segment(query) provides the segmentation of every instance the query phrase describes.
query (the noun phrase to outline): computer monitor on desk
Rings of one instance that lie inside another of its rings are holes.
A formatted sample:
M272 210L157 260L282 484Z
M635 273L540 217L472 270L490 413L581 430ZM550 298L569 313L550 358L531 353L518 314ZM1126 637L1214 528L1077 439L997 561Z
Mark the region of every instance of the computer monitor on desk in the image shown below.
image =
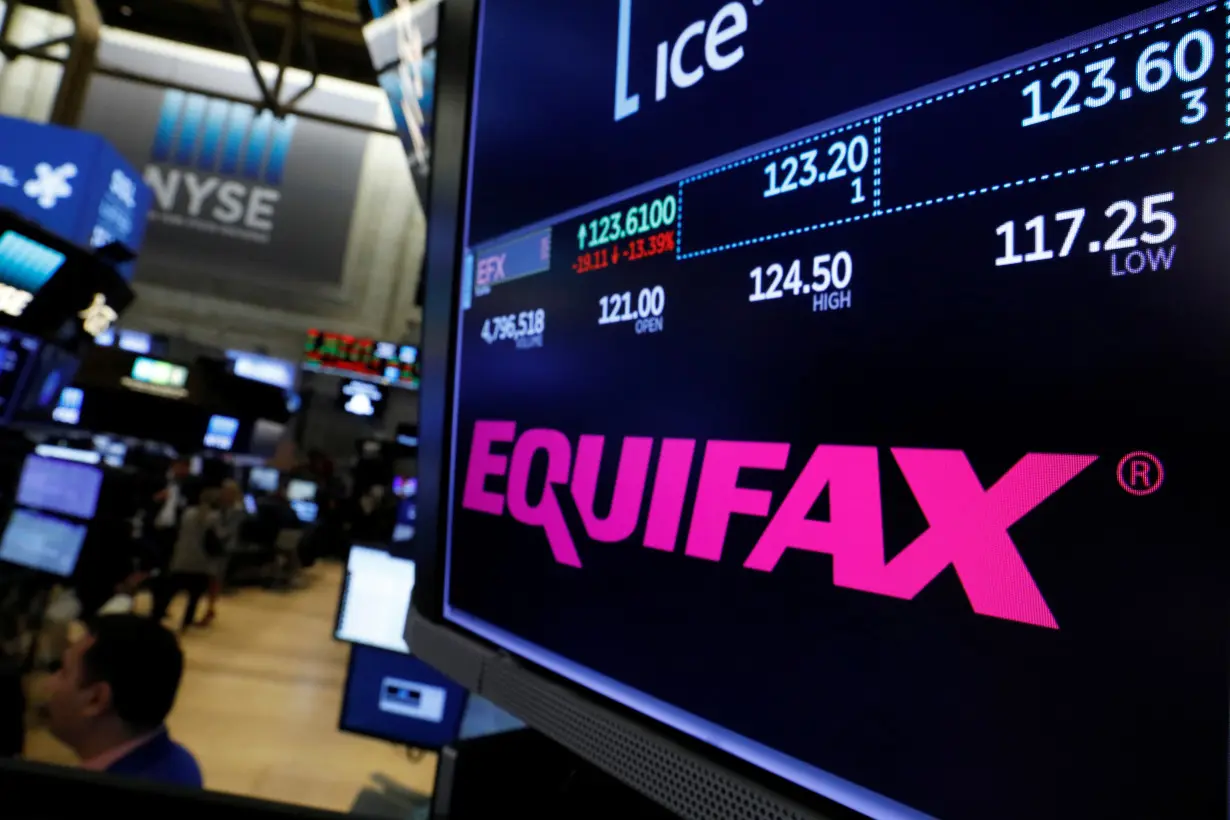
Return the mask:
M416 566L413 560L391 554L387 548L377 545L353 545L349 551L341 590L334 636L339 640L407 654L410 650L404 636L405 623L416 581Z
M415 656L356 644L352 646L338 728L344 731L388 740L417 748L438 750L457 740L467 699L467 690Z

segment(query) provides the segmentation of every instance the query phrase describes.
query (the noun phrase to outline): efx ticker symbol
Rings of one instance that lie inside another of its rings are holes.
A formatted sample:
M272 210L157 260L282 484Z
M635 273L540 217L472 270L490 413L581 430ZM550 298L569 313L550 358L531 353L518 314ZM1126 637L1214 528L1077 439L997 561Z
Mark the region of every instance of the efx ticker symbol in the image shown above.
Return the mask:
M296 117L290 114L278 121L268 109L257 114L255 106L212 98L199 94L170 90L165 93L152 151L152 159L230 176L238 176L272 185L281 184L287 155L295 127Z

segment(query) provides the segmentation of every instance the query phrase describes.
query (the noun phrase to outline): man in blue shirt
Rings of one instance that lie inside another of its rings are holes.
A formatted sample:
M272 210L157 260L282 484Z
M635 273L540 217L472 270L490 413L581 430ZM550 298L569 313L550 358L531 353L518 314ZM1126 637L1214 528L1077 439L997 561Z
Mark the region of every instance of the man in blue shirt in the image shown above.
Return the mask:
M203 778L193 755L169 737L164 722L174 703L183 669L183 655L174 635L158 622L132 614L100 616L90 623L88 634L65 650L61 667L52 678L48 709L50 731L79 755L83 768L161 782L201 788Z

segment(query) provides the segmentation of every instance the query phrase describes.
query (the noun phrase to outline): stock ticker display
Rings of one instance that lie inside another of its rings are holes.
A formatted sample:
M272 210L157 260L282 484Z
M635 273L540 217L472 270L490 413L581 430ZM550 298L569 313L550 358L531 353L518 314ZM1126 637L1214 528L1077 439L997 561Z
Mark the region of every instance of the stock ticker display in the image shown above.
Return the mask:
M801 4L776 0L651 2L482 3L461 305L446 616L499 644L811 792L875 818L1227 817L1228 576L1224 428L1229 347L1230 3L1069 2Z
M387 385L418 389L420 382L420 367L417 347L338 333L309 329L306 336L302 366L306 370L363 379Z

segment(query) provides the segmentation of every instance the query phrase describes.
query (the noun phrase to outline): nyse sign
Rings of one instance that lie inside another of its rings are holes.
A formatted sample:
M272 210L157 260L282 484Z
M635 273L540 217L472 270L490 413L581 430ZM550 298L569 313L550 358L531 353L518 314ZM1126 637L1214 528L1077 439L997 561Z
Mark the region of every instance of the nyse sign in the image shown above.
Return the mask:
M265 242L274 228L275 208L281 197L279 190L258 185L248 185L235 180L173 168L150 165L145 170L144 179L154 192L156 209L153 218L163 222Z
M172 90L164 94L151 157L144 171L144 179L154 192L155 208L152 217L160 222L267 244L276 225L276 210L281 197L280 187L297 120L292 114L277 120L270 111L259 112L251 105Z

